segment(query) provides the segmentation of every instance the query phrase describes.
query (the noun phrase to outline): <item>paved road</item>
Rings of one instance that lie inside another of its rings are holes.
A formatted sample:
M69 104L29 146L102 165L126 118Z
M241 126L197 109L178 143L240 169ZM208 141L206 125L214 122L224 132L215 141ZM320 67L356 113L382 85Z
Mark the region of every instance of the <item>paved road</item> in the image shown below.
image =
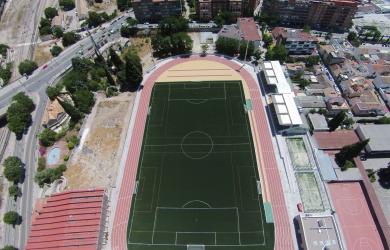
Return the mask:
M45 92L47 86L53 83L62 74L71 67L71 58L81 55L78 53L82 50L85 58L94 54L92 40L87 36L76 44L63 51L58 57L47 63L47 67L44 66L36 70L33 75L27 79L23 78L1 89L0 90L0 114L5 112L11 101L13 96L18 92L23 91L33 97L36 107L33 117L33 123L29 130L28 134L24 135L22 139L17 141L15 146L14 155L20 157L25 164L26 172L25 180L22 186L22 197L15 203L11 198L7 204L7 210L15 210L19 212L23 220L22 224L14 229L12 226L6 226L5 230L4 243L16 246L20 249L24 249L29 230L34 202L34 191L38 191L34 183L34 175L36 163L37 151L37 135L39 131L47 100ZM95 41L99 44L110 42L118 38L118 32L122 24L126 20L125 16L133 15L133 13L126 13L126 15L120 16L109 24L94 30L92 35Z

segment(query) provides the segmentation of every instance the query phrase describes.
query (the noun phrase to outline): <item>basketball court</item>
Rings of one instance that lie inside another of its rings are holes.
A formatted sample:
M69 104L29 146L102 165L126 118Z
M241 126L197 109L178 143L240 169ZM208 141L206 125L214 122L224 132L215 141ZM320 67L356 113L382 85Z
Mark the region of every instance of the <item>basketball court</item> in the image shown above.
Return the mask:
M341 225L342 232L348 249L359 250L377 250L384 249L381 239L369 208L360 183L358 182L340 182L336 183L329 183L328 185L336 212L336 216L337 216Z

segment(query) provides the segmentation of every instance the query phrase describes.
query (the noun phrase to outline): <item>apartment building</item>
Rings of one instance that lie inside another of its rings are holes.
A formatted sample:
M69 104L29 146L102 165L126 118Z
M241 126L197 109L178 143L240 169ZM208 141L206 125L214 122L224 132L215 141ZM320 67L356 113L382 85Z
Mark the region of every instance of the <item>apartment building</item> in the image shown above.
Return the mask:
M310 33L304 32L301 30L293 29L289 29L281 27L277 27L272 30L272 35L277 44L283 43L285 46L289 54L309 54L313 53L313 52L316 47L317 42L318 42L316 38L311 35Z
M300 26L309 25L313 28L323 29L344 30L348 29L352 24L352 20L358 8L359 0L280 0L265 0L263 6L263 11L267 13L271 13L280 18L280 22L285 25L292 26Z
M249 17L253 16L253 12L258 5L261 0L196 0L196 13L198 18L202 21L208 21L212 20L217 16L219 12L223 11L227 11L232 13L234 17Z
M261 33L258 27L253 18L238 18L236 24L228 25L224 25L218 34L219 37L225 37L234 39L238 40L249 41L253 42L255 48L258 48L262 39L261 37Z
M132 3L136 19L142 23L148 22L152 23L156 23L160 22L163 18L171 16L180 16L182 13L182 4L183 4L182 0L133 0Z

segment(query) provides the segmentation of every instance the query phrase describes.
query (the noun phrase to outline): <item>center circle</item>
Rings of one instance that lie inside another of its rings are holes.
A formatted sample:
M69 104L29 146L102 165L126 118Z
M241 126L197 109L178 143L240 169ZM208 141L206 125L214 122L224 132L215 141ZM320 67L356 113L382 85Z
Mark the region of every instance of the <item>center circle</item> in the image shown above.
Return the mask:
M184 136L181 142L181 150L183 154L187 157L191 159L197 160L206 158L212 151L213 149L213 141L210 135L204 132L200 131L194 131L190 132Z

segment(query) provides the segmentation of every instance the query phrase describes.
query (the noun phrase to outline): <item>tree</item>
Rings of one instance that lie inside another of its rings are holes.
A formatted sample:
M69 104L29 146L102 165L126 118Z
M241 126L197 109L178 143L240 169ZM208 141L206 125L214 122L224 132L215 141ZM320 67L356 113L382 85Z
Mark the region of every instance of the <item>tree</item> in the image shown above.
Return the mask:
M0 77L3 81L3 86L7 85L12 76L12 70L11 72L12 67L12 63L7 63L4 68L1 65L0 68Z
M378 119L375 123L376 124L390 124L390 117L382 117Z
M79 57L75 57L71 59L72 66L74 70L83 73L87 73L92 63L88 60L89 59Z
M31 115L30 113L25 111L25 107L22 105L18 103L13 103L8 107L7 112L7 124L9 129L13 132L18 135L21 135L24 131L25 129L31 121Z
M23 75L31 75L38 67L37 63L33 61L26 59L19 64L18 69L20 74Z
M56 25L52 27L52 34L55 38L59 38L63 37L63 32L64 34L62 27Z
M56 57L62 52L62 48L56 45L54 45L50 50L50 51L52 55L52 56Z
M333 35L333 33L332 32L328 32L325 37L326 40L328 40L332 39Z
M5 213L3 219L4 223L15 226L15 225L19 223L20 219L20 217L18 213L14 211L9 211Z
M345 171L350 168L353 168L355 166L353 162L350 160L346 160L342 166L341 165L341 170L344 171Z
M55 100L60 94L62 89L63 89L63 85L62 84L58 84L54 86L48 86L46 90L46 93L48 97L51 101Z
M172 55L186 54L192 51L193 42L189 35L187 33L183 32L178 32L180 33L176 33L171 36L171 46L172 50L171 51Z
M24 172L23 164L21 160L18 157L14 156L10 156L4 160L3 167L4 165L4 175L7 179L8 181L16 183L22 179Z
M251 58L254 52L254 43L251 41L242 41L240 45L239 54L240 52L240 59L246 59L246 60Z
M43 187L44 184L48 184L52 183L56 180L60 179L62 177L63 173L66 169L66 166L62 164L56 168L48 168L36 173L35 178L35 180L40 187Z
M306 67L311 67L315 65L318 65L319 64L319 60L320 60L319 56L310 56L306 58L306 63L305 61Z
M63 101L59 99L58 100L60 104L64 109L67 114L71 117L71 121L74 123L76 123L83 117L82 113L71 104L66 101Z
M88 18L86 19L86 23L87 21L89 27L96 27L105 22L105 18L100 14L96 12L92 11L89 11L88 14Z
M73 135L68 138L67 139L68 145L67 143L68 149L72 150L70 149L72 149L76 146L79 145L80 140L77 136Z
M27 110L31 112L32 111L35 109L35 105L31 99L23 92L19 92L19 93L15 95L12 99L13 102L17 102L23 105L26 109Z
M39 157L38 160L38 166L37 171L39 172L44 170L45 168L46 170L46 159L43 157Z
M192 49L192 44L193 44L192 40L188 35L187 33L181 32L179 33L174 33L173 35L169 36L163 36L159 34L155 36L152 37L152 42L151 42L153 50L154 50L154 56L162 58L162 57L166 57L171 55L175 55L189 53Z
M266 48L269 48L273 43L273 39L271 35L267 33L264 33L263 35L263 39L262 39Z
M127 38L135 36L138 32L138 28L135 26L122 26L120 30L121 36Z
M13 246L9 245L7 245L2 248L0 249L3 250L17 250L17 248Z
M109 50L109 56L110 60L114 66L118 69L121 69L124 64L123 62L115 51L111 48Z
M256 49L253 55L254 56L256 61L260 60L261 59L262 51L258 49Z
M346 117L346 113L343 111L342 111L338 113L333 119L328 122L328 126L330 131L335 131L342 123Z
M233 24L236 20L236 19L232 13L228 11L220 11L216 17L215 16L214 22L220 27L221 27L226 24L226 25Z
M389 165L385 168L381 168L378 172L378 177L379 177L378 181L383 188L390 189L390 165Z
M358 156L368 143L369 141L369 139L366 140L358 142L350 145L344 146L335 156L336 162L341 166L343 166L347 160L348 160L352 161L354 157Z
M65 11L67 11L71 10L75 8L75 5L74 0L59 0L59 4L61 8L62 7Z
M282 62L285 62L287 58L287 54L288 54L286 49L284 45L282 44L278 45L274 46L276 47L272 47L268 48L266 55L266 60L278 60Z
M351 31L351 32L348 33L347 40L355 47L359 47L361 43L356 32Z
M91 110L95 102L94 96L92 92L90 90L86 89L79 89L73 94L72 95L72 100L74 101L75 105L78 109L79 110L84 113L90 113Z
M208 44L202 44L201 48L202 50L202 54L205 55L206 55L208 50L209 46Z
M123 11L131 7L131 0L117 0L117 4L118 10Z
M67 32L63 34L62 41L63 46L66 47L71 45L75 43L79 40L80 40L80 35L77 34L73 32Z
M303 32L310 33L311 28L310 27L310 26L306 24L305 26L304 24L303 31Z
M239 41L235 39L223 37L219 37L216 42L216 51L221 54L225 54L229 56L233 56L238 53L239 45Z
M59 14L58 13L58 12L56 8L52 7L47 7L44 11L45 16L46 18L51 20L52 19Z
M352 128L352 127L355 122L354 122L353 118L349 117L348 117L344 119L342 123L343 127L344 126L348 129Z
M280 18L276 13L272 13L261 11L261 14L256 16L255 15L255 19L263 26L265 26L262 24L265 24L269 26L275 27L276 26L280 23Z
M19 198L22 194L21 190L17 185L13 184L13 185L9 187L8 192L9 190L9 195L10 197L14 197L15 201L16 200L18 196Z
M56 137L57 133L51 130L52 129L45 128L38 136L39 139L41 144L46 147L52 146L55 142L56 141Z
M20 92L13 97L11 105L7 108L7 124L9 129L13 132L18 135L22 134L22 133L29 124L31 120L31 112L36 108L32 100L22 92Z
M133 91L137 90L139 86L143 79L142 72L142 66L141 61L138 55L132 52L130 52L124 56L125 61L125 65L123 69L118 73L118 82L120 83L122 92L123 91Z
M185 32L188 30L188 20L183 17L178 17L170 16L172 17L167 17L163 19L162 20L159 24L158 28L161 35L166 36L174 34L174 33Z
M358 38L357 33L353 31L352 31L348 33L347 39L350 41L354 40Z
M51 34L51 21L45 18L41 18L40 23L39 29L40 35L46 35Z
M0 44L0 56L1 54L4 58L5 57L7 56L7 52L9 48L9 46L5 44Z

